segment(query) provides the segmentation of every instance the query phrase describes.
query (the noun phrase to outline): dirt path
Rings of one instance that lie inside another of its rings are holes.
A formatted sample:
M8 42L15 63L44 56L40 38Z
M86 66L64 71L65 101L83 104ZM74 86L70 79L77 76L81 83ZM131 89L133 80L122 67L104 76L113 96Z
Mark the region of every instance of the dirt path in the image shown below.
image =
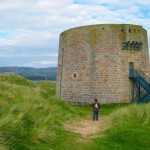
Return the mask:
M109 117L104 116L100 116L99 119L99 121L94 121L90 119L79 120L75 120L71 122L66 122L66 124L64 126L65 130L67 130L73 132L78 133L84 136L94 135L103 131L109 128L110 128L111 124L110 126L110 122L108 118Z

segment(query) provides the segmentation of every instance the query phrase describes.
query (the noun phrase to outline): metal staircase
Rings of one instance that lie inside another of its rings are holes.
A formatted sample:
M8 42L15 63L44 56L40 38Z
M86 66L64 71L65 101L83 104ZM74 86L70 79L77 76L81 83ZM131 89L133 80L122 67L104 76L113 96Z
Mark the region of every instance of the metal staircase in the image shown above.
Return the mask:
M136 102L138 103L145 102L149 102L150 100L150 79L143 71L139 70L130 69L129 76L130 80L131 78L132 84L132 102Z

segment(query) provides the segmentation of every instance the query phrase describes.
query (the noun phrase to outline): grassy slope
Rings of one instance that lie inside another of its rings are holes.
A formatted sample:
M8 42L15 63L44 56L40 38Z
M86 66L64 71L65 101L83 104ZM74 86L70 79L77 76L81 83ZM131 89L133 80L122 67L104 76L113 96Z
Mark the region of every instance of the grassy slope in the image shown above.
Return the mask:
M96 138L92 139L87 143L85 145L85 138L80 135L64 130L63 127L64 122L70 120L75 120L81 118L91 118L91 106L71 106L65 102L61 101L54 96L55 88L54 84L47 82L42 81L38 83L33 83L21 77L13 75L0 75L0 143L0 150L68 150L98 150L100 149L105 150L114 149L118 150L123 149L129 149L133 150L144 149L149 149L150 145L149 140L150 142L150 104L144 105L130 105L128 106L121 104L101 105L102 109L100 114L108 116L112 121L112 127L104 132L98 134Z
M112 127L108 130L103 133L104 135L103 137L95 139L93 143L91 143L86 147L90 150L94 149L95 150L100 150L98 149L107 150L111 149L116 150L146 150L150 149L150 104L145 104L135 105L135 104L117 110L110 114L110 118L112 122Z
M60 143L63 148L62 139L68 143L74 135L68 136L66 135L71 134L62 130L62 123L72 117L76 117L78 113L75 113L75 109L70 107L69 105L63 102L58 100L54 95L54 85L50 83L46 82L42 82L35 84L20 77L13 75L0 75L0 81L1 79L0 86L0 149L29 150L27 149L44 150L50 148L59 149ZM57 148L53 148L56 146L57 144Z

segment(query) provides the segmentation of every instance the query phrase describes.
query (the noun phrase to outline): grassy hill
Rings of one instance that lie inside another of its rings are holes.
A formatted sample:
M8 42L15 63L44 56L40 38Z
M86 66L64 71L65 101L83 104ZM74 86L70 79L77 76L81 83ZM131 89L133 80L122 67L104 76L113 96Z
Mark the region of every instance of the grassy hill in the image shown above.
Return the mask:
M76 106L68 104L54 96L55 90L55 84L47 81L43 81L35 83L25 79L23 77L9 74L5 75L0 73L0 150L111 150L109 149L116 150L141 150L150 148L150 104L131 105L129 104L112 104L102 105L98 122L93 122L91 119L92 113L92 109L90 105L82 106Z
M30 80L47 80L56 81L56 75L57 69L56 67L44 68L38 68L22 67L0 67L0 73L12 73L23 76L24 77Z

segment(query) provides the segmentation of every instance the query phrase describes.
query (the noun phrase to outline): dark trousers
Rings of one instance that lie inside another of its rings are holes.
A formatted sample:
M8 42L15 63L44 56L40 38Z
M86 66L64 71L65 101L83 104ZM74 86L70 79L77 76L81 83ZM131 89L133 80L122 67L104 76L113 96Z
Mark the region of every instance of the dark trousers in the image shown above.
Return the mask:
M93 121L98 121L98 111L93 111Z

